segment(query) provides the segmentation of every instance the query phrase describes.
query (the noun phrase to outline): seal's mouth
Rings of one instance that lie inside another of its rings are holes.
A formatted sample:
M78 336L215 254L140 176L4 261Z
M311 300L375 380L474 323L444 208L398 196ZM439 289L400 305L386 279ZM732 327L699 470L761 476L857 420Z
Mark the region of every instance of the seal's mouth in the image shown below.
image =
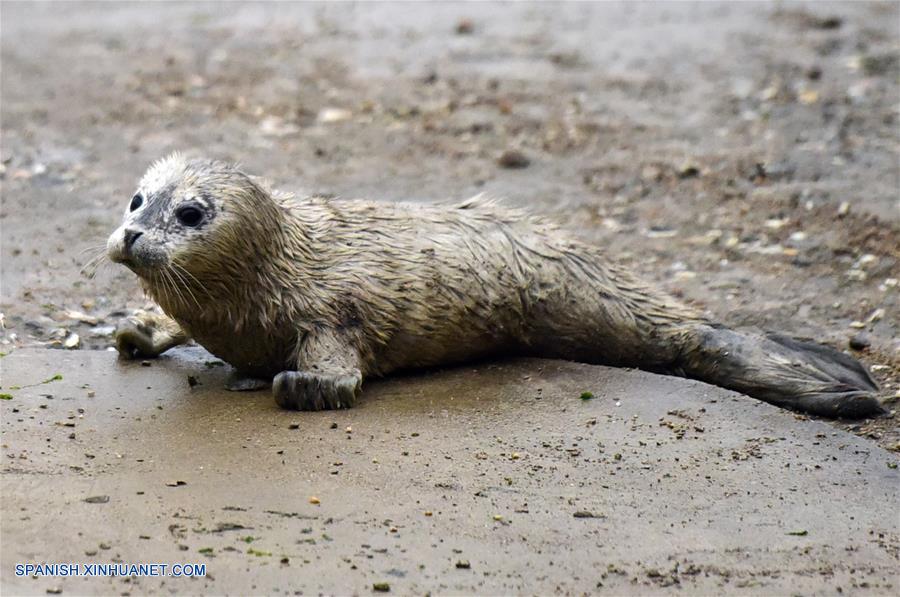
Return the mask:
M135 273L143 277L158 269L166 266L168 260L164 251L157 247L140 231L123 226L116 230L109 238L107 242L107 256L112 262L126 266Z
M132 255L120 255L114 258L110 255L110 259L116 263L123 265L139 276L147 278L152 276L154 272L165 268L167 264L165 259L153 256L147 257L148 256L130 254Z
M116 258L111 258L112 261L119 264L124 266L136 273L139 273L140 265L133 260L129 257L125 256L121 256Z
M108 258L113 262L127 267L136 273L143 268L142 260L130 250L127 250L119 246L108 246L107 253Z

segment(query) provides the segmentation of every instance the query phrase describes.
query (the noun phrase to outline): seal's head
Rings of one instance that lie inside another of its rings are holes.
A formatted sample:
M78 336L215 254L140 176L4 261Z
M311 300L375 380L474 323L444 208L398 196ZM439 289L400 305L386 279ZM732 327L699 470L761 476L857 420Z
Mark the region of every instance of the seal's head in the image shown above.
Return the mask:
M145 279L153 278L155 274L173 266L191 270L216 270L220 265L217 255L233 259L238 256L241 236L251 232L245 228L275 206L269 195L262 186L232 165L211 160L187 160L178 154L174 154L153 164L142 178L135 193L129 201L122 224L107 240L107 254L112 261L123 264Z

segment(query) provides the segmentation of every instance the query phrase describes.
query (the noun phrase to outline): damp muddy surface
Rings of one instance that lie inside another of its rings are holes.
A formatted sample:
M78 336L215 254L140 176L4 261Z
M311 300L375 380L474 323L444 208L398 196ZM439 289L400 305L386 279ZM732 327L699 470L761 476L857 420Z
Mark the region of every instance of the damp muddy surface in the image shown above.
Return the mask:
M0 402L0 429L3 439L2 540L3 594L129 594L368 594L386 589L395 594L656 594L682 592L693 594L896 594L900 553L898 456L852 434L706 384L635 371L544 360L514 360L415 374L368 384L358 409L301 414L278 409L267 392L231 393L221 389L227 373L198 348L180 348L151 364L120 362L109 352L23 349L4 359L4 383L17 385L13 399ZM8 572L16 562L205 563L204 578L19 578Z
M898 105L900 94L900 8L890 3L608 5L434 5L380 4L363 6L198 4L140 5L4 4L2 32L2 311L5 317L4 352L23 346L106 349L117 318L147 303L129 272L103 264L92 281L79 274L118 223L140 175L150 162L174 150L236 161L285 190L393 200L434 201L484 192L560 221L574 236L607 248L611 256L729 325L750 326L810 337L852 352L864 361L883 388L882 397L895 410L900 386L900 237ZM895 419L853 424L852 428L887 447L900 441Z
M881 397L895 414L900 386L900 238L898 106L900 95L900 9L896 3L456 5L180 4L35 4L3 2L2 11L0 271L3 354L34 347L79 351L108 349L116 320L148 304L131 273L103 264L91 280L80 273L118 224L140 175L150 162L174 150L236 161L287 191L426 202L486 193L558 220L574 237L606 247L610 256L728 325L757 327L810 337L853 353L882 385ZM898 450L900 434L895 416L830 426L853 431L872 446Z

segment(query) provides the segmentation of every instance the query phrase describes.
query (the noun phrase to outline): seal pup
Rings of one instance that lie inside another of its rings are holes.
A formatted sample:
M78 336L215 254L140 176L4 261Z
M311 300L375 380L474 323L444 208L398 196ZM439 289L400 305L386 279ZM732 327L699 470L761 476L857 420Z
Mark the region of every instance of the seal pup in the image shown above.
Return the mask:
M151 165L129 202L122 225L108 238L107 257L130 268L166 316L143 312L121 322L116 333L117 348L125 357L150 358L191 338L250 379L233 386L247 389L271 381L275 399L282 408L312 410L352 407L364 378L403 369L442 365L498 355L527 355L637 368L694 378L792 409L830 417L862 417L882 412L875 383L858 361L832 348L775 334L733 330L713 322L615 264L602 249L572 241L550 223L478 197L450 206L302 198L277 192L265 182L221 161L184 158L176 153Z

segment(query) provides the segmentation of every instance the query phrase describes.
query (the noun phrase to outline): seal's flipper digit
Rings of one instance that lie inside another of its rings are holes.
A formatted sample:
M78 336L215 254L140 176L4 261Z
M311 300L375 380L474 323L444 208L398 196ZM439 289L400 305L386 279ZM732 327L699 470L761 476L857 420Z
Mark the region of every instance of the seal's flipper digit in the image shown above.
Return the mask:
M770 333L765 336L770 340L795 353L801 354L808 360L815 363L818 367L827 377L841 381L851 386L872 392L878 392L878 386L860 362L848 355L828 346L804 340L797 339L778 333Z
M273 382L273 394L278 405L284 409L313 411L352 408L360 391L363 377L359 364L360 360L356 350L348 339L353 331L319 327L308 331L304 334L297 348L297 370L287 370L277 374Z
M157 356L158 353L154 351L152 336L152 332L148 330L137 322L129 318L119 323L116 327L114 336L118 353L125 359L150 358Z
M885 409L874 395L878 390L877 384L861 364L850 356L827 346L796 339L781 334L769 333L765 338L783 348L785 352L794 359L794 366L803 370L805 374L823 383L824 389L798 395L795 406L788 406L804 412L832 418L859 418L886 413Z
M188 341L188 337L175 321L166 316L144 311L137 311L131 316L119 322L115 331L116 348L121 356L128 359L145 358L155 358L167 350Z
M881 414L886 411L876 397L878 386L858 361L830 347L777 334L764 335L712 326L699 326L693 337L696 344L686 352L680 364L688 376L742 392L767 402L790 409L826 417L859 418Z
M323 374L294 371L283 371L276 376L273 383L273 394L277 404L284 409L310 411L344 409L352 407L361 387L361 376L344 374Z

